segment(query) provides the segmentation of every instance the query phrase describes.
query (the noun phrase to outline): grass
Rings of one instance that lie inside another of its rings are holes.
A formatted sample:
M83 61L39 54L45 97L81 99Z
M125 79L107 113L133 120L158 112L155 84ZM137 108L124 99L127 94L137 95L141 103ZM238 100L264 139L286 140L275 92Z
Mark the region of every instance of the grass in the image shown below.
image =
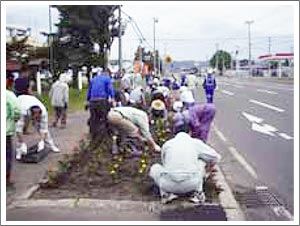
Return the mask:
M86 100L86 95L87 89L83 89L80 91L76 89L72 88L70 88L69 93L69 103L68 110L71 111L81 110L84 109L84 104ZM51 101L48 95L48 91L47 93L43 93L42 95L37 95L37 98L44 104L48 111L49 116L51 116L53 113L53 109L51 105Z

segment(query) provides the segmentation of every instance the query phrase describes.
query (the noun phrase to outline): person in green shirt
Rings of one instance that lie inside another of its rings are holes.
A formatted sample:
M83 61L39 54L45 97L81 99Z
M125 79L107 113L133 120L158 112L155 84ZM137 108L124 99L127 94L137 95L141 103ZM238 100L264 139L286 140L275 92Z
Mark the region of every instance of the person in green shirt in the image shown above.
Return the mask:
M10 185L11 183L11 174L13 150L13 138L15 134L15 125L16 121L20 118L21 110L19 103L19 102L16 96L12 91L6 90L6 185Z

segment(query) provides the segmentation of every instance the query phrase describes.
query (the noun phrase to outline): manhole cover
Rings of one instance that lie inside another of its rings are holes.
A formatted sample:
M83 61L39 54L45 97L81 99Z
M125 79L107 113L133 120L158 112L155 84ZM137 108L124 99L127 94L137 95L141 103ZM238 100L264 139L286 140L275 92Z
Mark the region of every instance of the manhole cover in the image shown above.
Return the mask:
M255 189L247 192L241 193L236 192L236 197L239 202L243 205L244 205L248 208L254 208L268 206L282 206L282 204L275 195L268 190L268 188L264 187L258 187Z

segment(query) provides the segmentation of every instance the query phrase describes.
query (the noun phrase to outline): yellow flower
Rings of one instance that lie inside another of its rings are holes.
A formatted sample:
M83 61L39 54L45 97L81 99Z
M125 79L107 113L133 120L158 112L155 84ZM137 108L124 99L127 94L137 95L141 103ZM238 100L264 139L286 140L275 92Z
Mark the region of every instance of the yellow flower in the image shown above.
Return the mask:
M120 165L116 163L115 165L114 163L114 168L118 168L119 166Z

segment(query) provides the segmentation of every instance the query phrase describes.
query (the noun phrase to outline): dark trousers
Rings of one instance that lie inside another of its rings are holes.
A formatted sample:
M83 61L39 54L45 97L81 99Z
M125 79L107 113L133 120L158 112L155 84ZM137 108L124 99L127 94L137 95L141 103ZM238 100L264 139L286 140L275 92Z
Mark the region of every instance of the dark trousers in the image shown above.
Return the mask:
M213 103L214 90L212 89L206 89L205 91L206 95L207 103Z
M101 139L107 132L108 126L107 119L107 115L110 109L110 104L109 104L107 99L97 99L99 100L94 100L90 101L90 106L89 104L90 111L90 115L89 124L92 141L97 141Z
M66 120L67 116L66 112L67 114L67 109L64 107L56 107L54 106L55 115L55 119L53 123L54 126L56 126L56 125L61 118L61 123L62 125L66 125Z
M5 183L9 184L10 182L10 178L12 165L13 153L13 147L12 136L6 136L6 178L7 182Z

